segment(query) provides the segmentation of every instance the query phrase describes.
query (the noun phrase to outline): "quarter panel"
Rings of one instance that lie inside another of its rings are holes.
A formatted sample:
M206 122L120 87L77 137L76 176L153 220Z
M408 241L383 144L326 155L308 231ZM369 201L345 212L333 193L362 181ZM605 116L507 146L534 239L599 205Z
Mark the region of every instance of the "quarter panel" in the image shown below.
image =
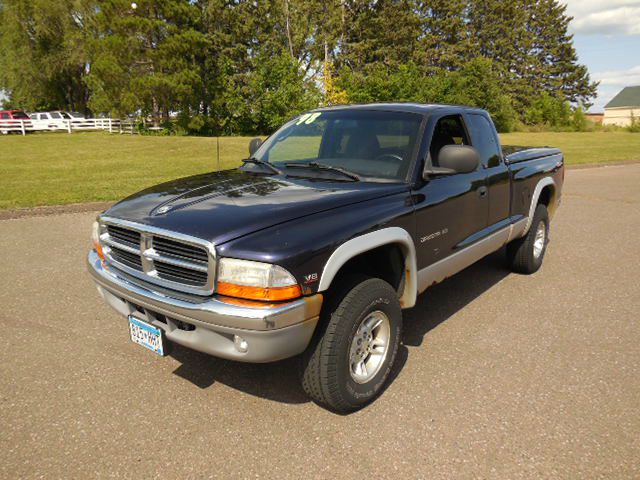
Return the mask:
M534 197L534 193L537 185L543 178L548 177L553 180L555 192L555 201L559 200L561 192L562 180L562 173L564 166L563 158L561 154L558 154L534 160L526 161L509 165L512 180L511 195L511 216L521 216L528 217L530 213L530 209L533 201L538 201Z

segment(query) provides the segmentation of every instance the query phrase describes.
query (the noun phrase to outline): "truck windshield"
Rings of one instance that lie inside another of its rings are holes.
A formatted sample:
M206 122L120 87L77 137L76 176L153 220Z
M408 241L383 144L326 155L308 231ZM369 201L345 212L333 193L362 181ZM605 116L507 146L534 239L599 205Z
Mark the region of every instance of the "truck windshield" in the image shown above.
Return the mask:
M411 161L419 134L422 116L414 113L358 110L338 110L306 113L287 123L267 140L254 156L258 160L267 161L279 167L292 170L291 164L303 164L314 163L340 168L369 180L379 179L400 181L404 180L411 165ZM296 175L300 175L301 169L296 169ZM313 171L305 169L311 177Z

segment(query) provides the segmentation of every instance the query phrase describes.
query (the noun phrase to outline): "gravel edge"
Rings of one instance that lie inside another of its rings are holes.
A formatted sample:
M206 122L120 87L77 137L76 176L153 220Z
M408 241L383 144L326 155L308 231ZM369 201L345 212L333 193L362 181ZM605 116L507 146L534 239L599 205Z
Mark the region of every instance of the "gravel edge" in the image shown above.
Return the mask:
M50 216L55 215L103 211L112 206L116 202L93 202L89 203L85 203L61 205L43 206L30 208L12 209L0 210L0 221L5 220L17 219L31 217Z

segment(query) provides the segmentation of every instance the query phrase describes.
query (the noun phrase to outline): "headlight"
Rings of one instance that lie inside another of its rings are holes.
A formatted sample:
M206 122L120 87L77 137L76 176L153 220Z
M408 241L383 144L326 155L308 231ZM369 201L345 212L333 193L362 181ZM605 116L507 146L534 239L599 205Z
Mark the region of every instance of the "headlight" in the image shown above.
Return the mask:
M294 277L285 269L276 265L251 261L226 258L222 258L218 264L217 291L220 295L254 300L271 301L289 300L301 296L301 290Z
M98 222L94 221L92 226L92 230L91 239L94 247L100 259L104 262L105 258L100 242L100 226Z

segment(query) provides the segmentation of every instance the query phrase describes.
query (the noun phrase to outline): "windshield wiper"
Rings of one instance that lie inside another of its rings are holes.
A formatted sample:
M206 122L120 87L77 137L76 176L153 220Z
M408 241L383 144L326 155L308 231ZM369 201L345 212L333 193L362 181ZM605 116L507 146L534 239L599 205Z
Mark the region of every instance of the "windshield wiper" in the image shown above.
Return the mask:
M320 163L316 162L311 162L307 163L286 163L284 167L291 168L307 168L319 170L325 170L342 174L344 176L349 178L353 181L359 181L360 179L359 175L355 173L342 168Z
M282 171L281 171L270 163L263 160L258 159L254 157L248 157L250 158L242 159L243 164L247 164L247 163L256 165L260 166L264 166L271 170L273 172L277 174L282 174Z

